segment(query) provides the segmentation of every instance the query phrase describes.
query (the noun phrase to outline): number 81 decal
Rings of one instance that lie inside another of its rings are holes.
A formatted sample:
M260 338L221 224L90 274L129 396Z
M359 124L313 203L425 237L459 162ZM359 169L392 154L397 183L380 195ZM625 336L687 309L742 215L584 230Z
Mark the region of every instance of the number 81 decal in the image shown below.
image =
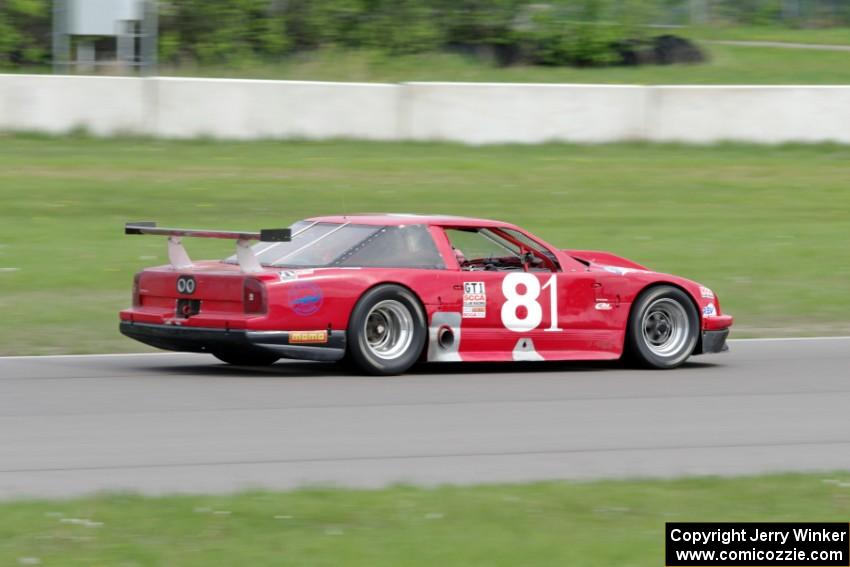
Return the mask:
M503 324L508 330L516 332L524 332L532 330L539 326L542 321L543 313L541 305L538 300L542 290L549 289L550 325L545 331L563 331L558 326L557 292L556 275L552 275L541 288L540 282L536 276L530 273L518 272L507 274L502 283L502 292L506 300L501 309L501 319ZM523 317L518 316L519 307L525 307L525 313ZM524 287L524 293L519 293L520 286Z

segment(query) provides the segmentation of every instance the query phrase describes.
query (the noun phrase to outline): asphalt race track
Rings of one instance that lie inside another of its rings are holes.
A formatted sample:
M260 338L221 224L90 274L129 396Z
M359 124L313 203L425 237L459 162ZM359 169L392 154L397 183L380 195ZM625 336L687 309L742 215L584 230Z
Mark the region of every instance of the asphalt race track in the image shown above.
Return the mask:
M0 359L0 497L65 496L101 490L131 489L148 493L229 491L249 487L285 488L305 484L378 486L394 482L429 484L515 481L561 478L660 476L850 469L850 338L794 340L734 341L730 353L694 358L685 368L667 372L631 370L616 364L431 365L403 377L383 378L348 376L335 366L315 363L284 362L259 370L228 367L205 355L132 355L77 357L25 357Z

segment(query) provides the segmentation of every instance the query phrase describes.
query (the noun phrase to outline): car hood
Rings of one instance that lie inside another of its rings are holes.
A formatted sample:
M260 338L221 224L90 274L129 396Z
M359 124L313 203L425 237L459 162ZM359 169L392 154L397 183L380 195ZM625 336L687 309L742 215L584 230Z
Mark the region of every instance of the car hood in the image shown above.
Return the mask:
M562 250L573 258L601 266L607 266L611 267L650 271L647 267L622 257L609 252L603 251L568 249Z

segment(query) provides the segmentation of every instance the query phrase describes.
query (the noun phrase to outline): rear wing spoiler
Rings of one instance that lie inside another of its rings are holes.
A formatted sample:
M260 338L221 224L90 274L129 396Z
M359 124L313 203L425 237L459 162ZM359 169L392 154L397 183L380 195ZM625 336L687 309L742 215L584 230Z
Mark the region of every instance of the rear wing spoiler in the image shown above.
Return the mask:
M125 235L153 235L168 236L168 254L171 265L176 269L189 269L193 264L182 244L182 237L216 238L236 240L236 254L239 265L243 272L250 273L262 271L262 267L250 246L250 241L257 241L274 243L279 242L287 242L291 240L291 232L290 228L272 229L264 229L254 232L174 228L158 227L155 222L148 221L130 222L125 225Z

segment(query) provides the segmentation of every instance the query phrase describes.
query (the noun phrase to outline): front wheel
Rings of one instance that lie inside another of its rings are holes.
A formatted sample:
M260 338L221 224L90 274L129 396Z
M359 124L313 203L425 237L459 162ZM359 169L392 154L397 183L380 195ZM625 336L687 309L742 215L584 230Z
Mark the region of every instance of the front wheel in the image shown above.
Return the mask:
M392 375L404 373L419 359L425 344L427 336L425 314L416 296L407 289L397 285L382 285L367 291L358 302L351 315L348 327L348 353L352 362L365 373L376 375Z
M694 350L697 341L699 329L699 319L696 308L690 297L682 290L669 286L657 286L642 293L634 305L628 322L627 349L637 363L647 368L666 369L675 368L685 362Z
M280 357L275 354L246 350L218 350L211 352L215 357L224 362L232 365L243 366L268 366L274 364Z

